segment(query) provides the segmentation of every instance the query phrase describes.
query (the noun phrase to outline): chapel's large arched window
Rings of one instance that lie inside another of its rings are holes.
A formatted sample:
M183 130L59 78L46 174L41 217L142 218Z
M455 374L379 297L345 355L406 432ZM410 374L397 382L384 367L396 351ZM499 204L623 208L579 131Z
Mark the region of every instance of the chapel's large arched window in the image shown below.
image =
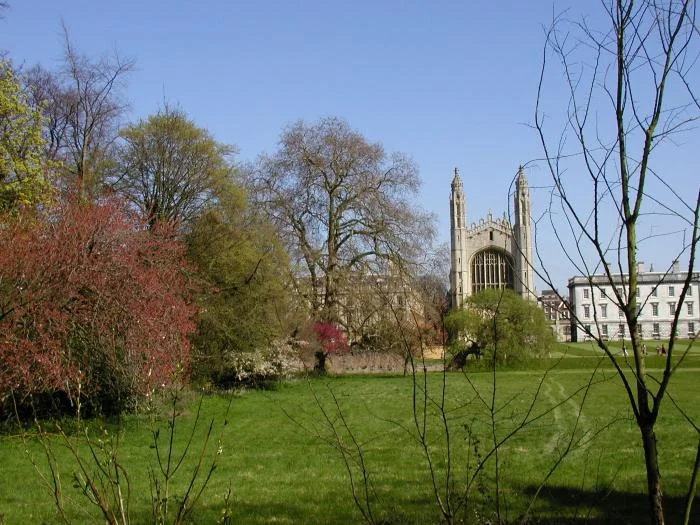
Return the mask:
M510 256L503 251L491 249L487 249L475 254L471 263L472 287L472 294L488 288L514 288L513 262Z

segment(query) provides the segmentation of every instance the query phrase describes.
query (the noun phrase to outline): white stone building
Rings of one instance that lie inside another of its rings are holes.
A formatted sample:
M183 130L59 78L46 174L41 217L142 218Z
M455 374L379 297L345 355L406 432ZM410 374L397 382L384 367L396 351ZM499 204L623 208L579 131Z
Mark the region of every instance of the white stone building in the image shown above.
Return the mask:
M534 275L530 263L532 259L532 231L530 211L530 197L527 183L521 166L518 172L515 184L514 205L515 222L512 226L507 217L494 219L490 213L486 218L468 226L466 220L466 200L462 181L456 168L451 186L450 207L451 229L451 251L450 298L452 307L461 307L468 296L486 288L509 288L527 299L535 301Z
M688 274L679 270L679 264L675 261L670 272L644 271L644 265L640 262L638 277L638 328L641 332L642 339L668 339L671 334L671 327L675 313L679 310L679 321L676 336L683 339L693 338L700 327L700 310L698 300L700 289L700 273L694 272L691 276L691 282L685 297L681 299L681 293ZM568 283L572 323L571 332L572 341L583 341L591 339L586 330L605 339L630 339L626 321L615 295L615 287L625 298L629 292L627 275L616 275L612 284L605 275L577 276L570 279ZM576 317L582 326L576 325Z

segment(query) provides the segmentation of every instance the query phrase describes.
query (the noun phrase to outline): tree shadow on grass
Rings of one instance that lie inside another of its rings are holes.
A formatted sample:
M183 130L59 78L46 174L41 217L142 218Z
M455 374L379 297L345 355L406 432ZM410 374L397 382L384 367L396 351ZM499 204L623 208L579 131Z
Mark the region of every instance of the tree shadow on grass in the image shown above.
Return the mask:
M213 503L198 505L191 516L189 523L234 523L240 525L262 525L272 523L342 525L363 523L363 519L346 494L331 491L322 498L302 496L284 501L247 501L244 494L237 497L233 495L230 504L230 522L222 521L224 507L223 496L213 498ZM566 486L545 487L539 494L537 507L525 524L530 525L642 525L650 523L646 496L640 493L599 491L592 490L588 491ZM396 502L396 507L382 505L377 507L375 516L376 522L385 525L433 525L441 522L435 508L427 500L417 501L409 499ZM679 497L665 497L666 523L680 523L683 515L684 499ZM143 508L131 517L133 523L148 523L152 521L148 509ZM522 488L522 494L532 497L537 489L536 485ZM700 512L695 512L690 521L691 525L700 525ZM477 525L483 523L495 523L484 518L482 522L464 521ZM524 523L518 518L506 522L513 525Z
M266 502L239 500L234 499L230 506L231 523L239 525L264 525L269 523L343 525L365 523L360 513L353 505L350 497L346 495L341 501L331 496L327 501L318 500L308 501L301 498L296 502L290 501L281 502L273 501ZM439 523L436 512L431 512L433 508L417 508L411 504L395 508L384 507L375 509L374 522L383 525L432 525ZM224 505L213 504L200 506L194 511L190 520L194 523L221 523Z
M538 497L540 502L548 502L547 508L560 510L549 511L557 516L549 518L534 518L527 523L541 525L597 525L601 524L622 525L643 525L651 522L649 515L649 506L646 494L604 490L583 490L579 488L564 486L550 486L542 489ZM666 523L681 523L686 499L682 497L664 496L664 503ZM690 517L690 525L700 525L700 507ZM524 495L533 496L538 486L526 486L523 490Z

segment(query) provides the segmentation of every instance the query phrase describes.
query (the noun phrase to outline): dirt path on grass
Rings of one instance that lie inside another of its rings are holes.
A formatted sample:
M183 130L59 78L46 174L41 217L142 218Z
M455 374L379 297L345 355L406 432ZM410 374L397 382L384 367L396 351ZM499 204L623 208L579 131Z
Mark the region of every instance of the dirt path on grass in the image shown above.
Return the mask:
M547 443L545 447L546 454L550 454L556 451L559 447L559 443L564 443L569 440L571 431L576 423L576 429L586 431L588 424L587 419L578 402L566 392L564 385L550 376L545 380L543 391L545 396L554 408L552 412L554 417L553 434L551 438Z

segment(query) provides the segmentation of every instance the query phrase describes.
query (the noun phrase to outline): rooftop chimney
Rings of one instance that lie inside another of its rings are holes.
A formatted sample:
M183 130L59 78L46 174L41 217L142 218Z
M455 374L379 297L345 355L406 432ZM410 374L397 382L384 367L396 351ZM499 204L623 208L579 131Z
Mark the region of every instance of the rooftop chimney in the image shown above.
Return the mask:
M672 264L672 272L675 273L679 273L680 271L680 267L679 262L678 260L674 260Z
M644 261L638 261L637 266L637 272L640 273L644 273L645 271L645 265Z

